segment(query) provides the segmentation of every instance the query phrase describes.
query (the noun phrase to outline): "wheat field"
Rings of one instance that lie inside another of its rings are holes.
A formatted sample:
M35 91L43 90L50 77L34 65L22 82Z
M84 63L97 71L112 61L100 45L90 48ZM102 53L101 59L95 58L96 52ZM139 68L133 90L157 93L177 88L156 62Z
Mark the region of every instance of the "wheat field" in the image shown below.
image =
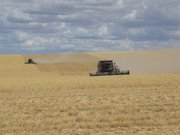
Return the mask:
M132 74L128 76L116 76L94 77L89 77L88 72L96 70L96 62L104 55L96 54L72 54L67 56L59 55L1 55L0 60L0 134L15 135L15 134L22 135L42 135L46 134L51 135L86 135L90 134L107 135L180 135L180 75L178 72L174 73L140 74ZM36 59L40 63L36 65L25 65L24 62L29 57Z

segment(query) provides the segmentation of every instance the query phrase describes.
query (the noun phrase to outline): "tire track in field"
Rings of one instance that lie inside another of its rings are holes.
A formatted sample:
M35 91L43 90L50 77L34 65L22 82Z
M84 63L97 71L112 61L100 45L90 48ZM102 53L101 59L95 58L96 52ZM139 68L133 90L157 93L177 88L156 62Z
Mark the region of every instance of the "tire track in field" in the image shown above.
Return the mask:
M71 54L47 55L25 55L23 56L25 61L29 58L30 58L34 59L37 63L37 65L36 66L38 71L43 72L53 72L58 74L67 75L78 75L87 74L92 71L95 71L96 69L97 63L100 59L99 57L88 54L82 53L78 53L80 54Z

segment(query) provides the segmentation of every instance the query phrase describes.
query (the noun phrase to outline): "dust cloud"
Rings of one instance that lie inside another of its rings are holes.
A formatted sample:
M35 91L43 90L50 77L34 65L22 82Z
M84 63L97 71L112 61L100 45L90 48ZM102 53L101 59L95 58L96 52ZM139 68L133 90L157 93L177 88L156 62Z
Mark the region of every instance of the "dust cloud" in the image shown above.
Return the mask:
M120 69L127 69L131 71L131 73L137 74L142 73L175 73L180 72L180 61L179 57L180 55L175 54L171 53L172 54L160 53L133 53L122 57L116 58L114 58L114 60Z
M106 59L107 60L113 60L120 69L121 70L130 70L130 73L133 74L155 73L180 73L180 51L134 51L130 52L115 52L95 53L85 53L69 54L47 55L45 56L41 55L33 57L33 60L38 64L43 64L60 63L64 63L75 64L73 63L80 64L85 64L93 65L95 69L96 68L98 61Z

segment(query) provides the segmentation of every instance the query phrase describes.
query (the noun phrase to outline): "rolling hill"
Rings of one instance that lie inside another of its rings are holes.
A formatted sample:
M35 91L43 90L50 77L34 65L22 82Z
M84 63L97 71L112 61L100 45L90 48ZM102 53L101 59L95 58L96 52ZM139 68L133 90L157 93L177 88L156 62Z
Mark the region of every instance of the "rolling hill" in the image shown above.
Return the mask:
M88 75L89 72L96 71L97 63L99 60L106 59L111 59L115 61L118 66L122 69L129 69L132 74L156 73L180 73L180 51L135 51L133 52L112 52L86 53L64 54L58 54L36 55L0 55L0 75L5 77L10 76L27 76L30 74L36 76L43 76L43 74L62 75ZM29 58L33 58L37 63L37 65L25 65L24 62Z

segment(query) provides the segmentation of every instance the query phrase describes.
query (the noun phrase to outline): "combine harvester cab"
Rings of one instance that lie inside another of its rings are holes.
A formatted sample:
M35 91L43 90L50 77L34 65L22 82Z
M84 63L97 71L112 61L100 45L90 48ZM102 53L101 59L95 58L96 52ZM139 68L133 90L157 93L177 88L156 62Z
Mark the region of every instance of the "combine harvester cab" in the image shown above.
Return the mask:
M125 71L120 70L116 64L112 62L114 61L111 60L102 60L101 62L100 60L97 66L97 71L94 73L89 73L90 76L98 76L113 75L128 75L130 74L129 70L123 70Z
M24 63L27 64L36 64L36 62L32 59L28 59L28 61Z

